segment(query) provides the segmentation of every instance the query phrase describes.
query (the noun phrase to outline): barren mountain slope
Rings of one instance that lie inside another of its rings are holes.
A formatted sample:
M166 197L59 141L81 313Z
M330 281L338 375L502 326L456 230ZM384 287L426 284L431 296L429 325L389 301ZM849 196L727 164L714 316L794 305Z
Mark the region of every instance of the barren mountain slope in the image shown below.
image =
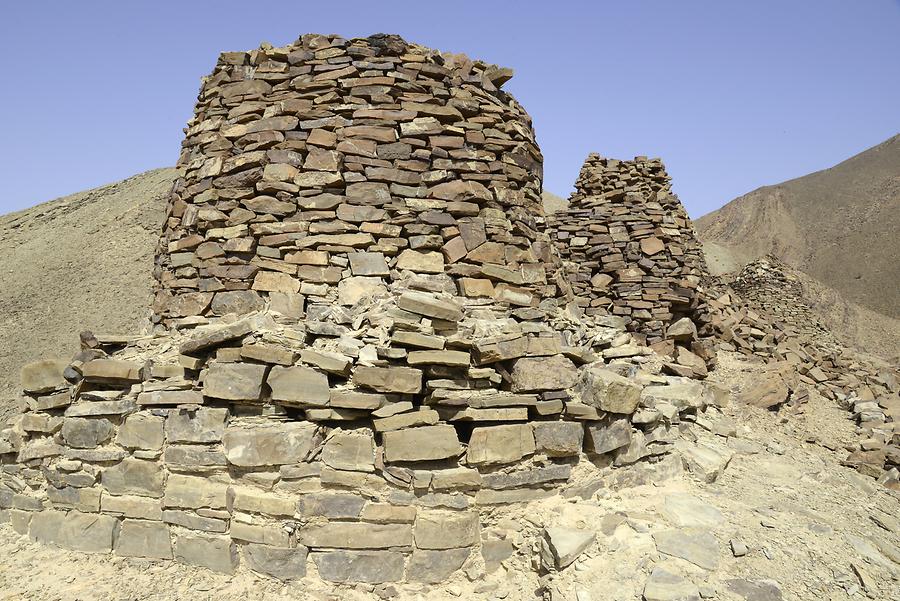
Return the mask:
M544 211L549 214L565 210L568 206L568 200L557 195L547 191L543 191L542 195Z
M805 299L824 325L843 343L857 348L862 351L882 357L896 363L900 357L900 319L893 318L848 300L844 295L797 270L794 274L801 282Z
M708 248L713 244L718 256L727 263L735 259L742 264L766 254L773 254L841 293L846 299L893 317L900 316L900 243L900 134L831 168L779 184L758 189L695 221L699 236Z
M78 332L86 328L99 332L126 333L139 331L148 312L153 254L164 213L166 198L175 175L175 169L159 169L138 175L117 183L54 200L16 213L0 216L0 375L0 422L9 413L17 394L20 366L45 356L71 356L78 348Z

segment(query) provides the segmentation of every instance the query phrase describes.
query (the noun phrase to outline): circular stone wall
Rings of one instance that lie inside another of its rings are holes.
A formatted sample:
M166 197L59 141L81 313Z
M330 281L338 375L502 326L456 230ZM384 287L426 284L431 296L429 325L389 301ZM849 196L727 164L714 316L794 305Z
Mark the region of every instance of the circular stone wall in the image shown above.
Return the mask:
M197 318L255 311L267 305L287 318L302 318L304 305L348 303L398 278L449 275L442 285L462 296L530 307L556 291L547 285L544 265L550 258L549 245L539 232L542 161L527 112L499 87L511 77L511 71L456 55L445 55L384 34L354 41L333 36L305 35L292 46L222 54L212 75L204 79L194 116L187 129L179 164L185 174L174 187L157 259L154 320L168 325L197 323Z

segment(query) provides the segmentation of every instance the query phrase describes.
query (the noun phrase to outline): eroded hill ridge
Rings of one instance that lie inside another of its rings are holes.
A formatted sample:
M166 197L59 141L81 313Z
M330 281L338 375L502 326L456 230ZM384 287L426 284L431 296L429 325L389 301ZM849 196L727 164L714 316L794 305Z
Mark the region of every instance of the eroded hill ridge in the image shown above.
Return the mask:
M748 193L697 220L698 233L705 244L714 243L729 251L741 265L766 255L773 255L839 292L848 300L893 318L900 316L900 264L897 260L897 232L900 226L900 136L895 136L833 167Z
M894 423L897 376L820 346L796 328L756 313L731 291L704 284L705 269L693 230L658 160L619 161L589 156L568 209L548 220L541 205L542 159L527 112L502 88L512 71L380 35L360 40L308 34L290 46L223 54L202 87L186 136L156 258L152 334L126 337L84 333L75 359L32 362L21 371L27 406L0 434L0 516L33 539L76 550L177 561L229 573L242 566L284 581L312 576L335 583L442 582L461 570L476 579L514 553L502 533L502 514L557 495L590 500L607 474L640 463L650 479L663 482L685 469L710 482L727 467L731 454L680 435L708 409L729 403L730 390L705 380L720 350L769 364L764 378L741 393L743 402L769 408L803 405L811 388L855 410L866 438L848 460L889 487L898 485ZM533 543L536 570L552 575L566 569L596 538L590 530L546 524ZM654 573L643 595L650 601L694 586L673 575Z

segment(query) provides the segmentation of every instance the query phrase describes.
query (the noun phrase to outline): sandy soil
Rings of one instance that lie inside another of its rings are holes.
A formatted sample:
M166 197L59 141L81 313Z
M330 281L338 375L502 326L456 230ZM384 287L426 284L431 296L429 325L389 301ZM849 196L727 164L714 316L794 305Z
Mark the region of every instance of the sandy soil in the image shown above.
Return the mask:
M19 369L23 364L47 356L70 357L78 348L78 333L85 329L114 333L138 332L147 316L152 278L153 254L163 218L168 193L175 175L174 169L161 169L144 173L111 185L66 197L0 217L0 423L8 415L18 394Z

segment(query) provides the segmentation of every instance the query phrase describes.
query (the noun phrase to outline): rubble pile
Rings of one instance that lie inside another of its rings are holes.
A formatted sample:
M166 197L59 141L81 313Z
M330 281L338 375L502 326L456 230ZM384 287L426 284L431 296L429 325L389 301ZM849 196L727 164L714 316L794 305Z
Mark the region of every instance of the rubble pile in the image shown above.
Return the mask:
M880 365L844 346L816 319L803 301L796 280L792 278L774 257L766 257L750 263L733 278L710 278L704 283L710 309L710 327L714 330L719 350L738 352L769 364L769 371L743 394L741 400L750 404L775 409L785 404L801 404L810 388L814 388L822 395L839 403L851 412L859 427L860 442L850 452L846 463L900 491L900 373L895 366Z
M628 314L569 302L540 201L542 163L529 116L502 87L510 70L408 44L394 35L348 40L335 36L307 35L288 47L224 54L202 87L179 162L184 175L174 187L157 256L152 334L129 338L83 334L81 352L71 360L44 360L22 369L26 410L0 433L0 516L34 539L81 551L175 560L229 573L241 565L284 581L304 577L309 563L323 580L352 583L439 582L461 568L474 577L496 563L496 546L485 542L492 508L577 490L574 472L646 461L663 474L681 469L681 460L671 455L681 418L726 400L725 390L690 378L705 362L675 361L668 377L649 367L651 351L625 328L639 321L653 342L679 344L684 358L705 348L685 311L697 306L695 266L678 257L695 253L680 231L690 223L657 193L646 207L649 225L629 224L639 246L651 238L667 247L640 260L647 277L616 285ZM641 302L659 301L666 309L630 304L642 285L652 289Z

